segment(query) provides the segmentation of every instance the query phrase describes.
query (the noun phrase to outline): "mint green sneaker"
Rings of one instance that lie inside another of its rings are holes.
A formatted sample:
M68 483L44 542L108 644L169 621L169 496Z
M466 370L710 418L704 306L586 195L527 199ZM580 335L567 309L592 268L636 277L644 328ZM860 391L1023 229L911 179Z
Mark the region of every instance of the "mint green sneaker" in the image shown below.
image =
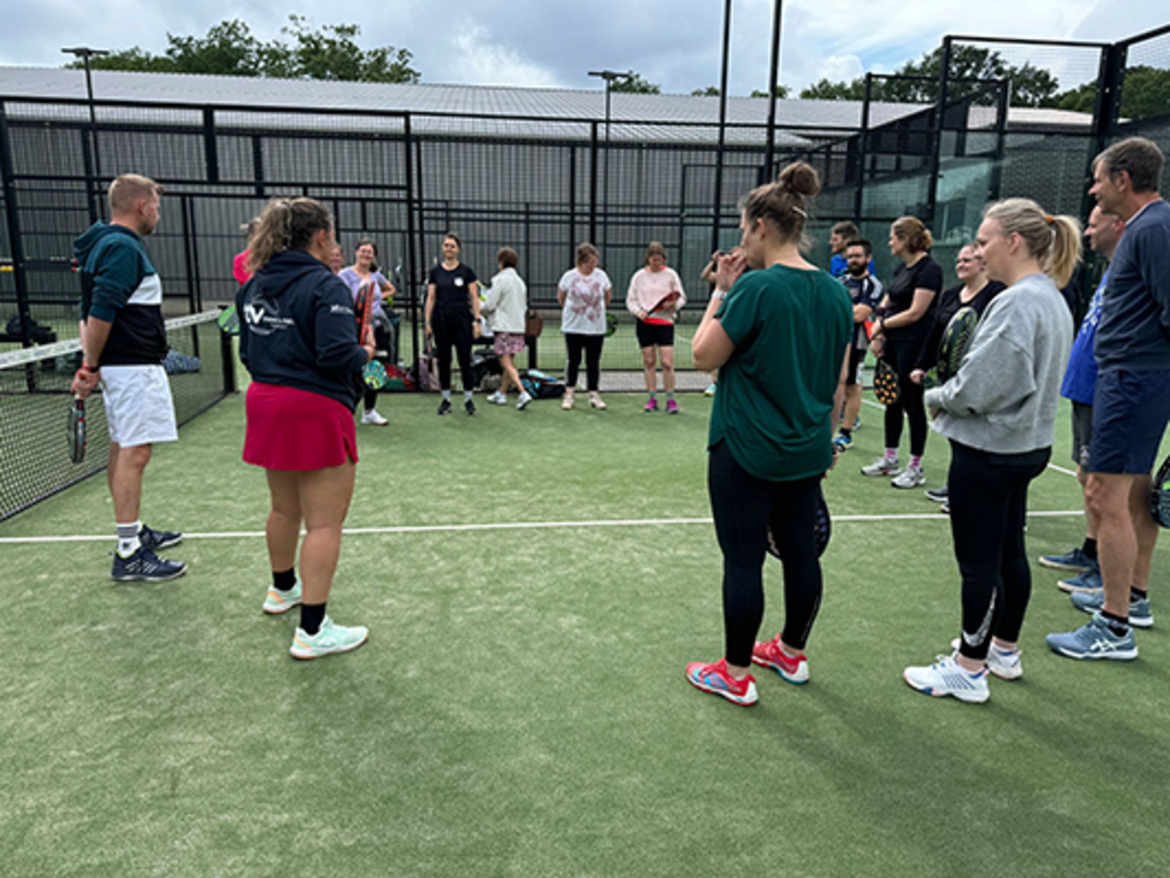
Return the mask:
M282 591L270 586L262 608L265 613L272 614L282 614L294 608L302 603L302 585L298 578L292 590Z
M347 627L336 625L330 617L326 616L317 634L310 636L298 625L290 651L293 658L305 660L312 659L332 654L347 652L357 648L367 641L369 632L367 628L362 626Z

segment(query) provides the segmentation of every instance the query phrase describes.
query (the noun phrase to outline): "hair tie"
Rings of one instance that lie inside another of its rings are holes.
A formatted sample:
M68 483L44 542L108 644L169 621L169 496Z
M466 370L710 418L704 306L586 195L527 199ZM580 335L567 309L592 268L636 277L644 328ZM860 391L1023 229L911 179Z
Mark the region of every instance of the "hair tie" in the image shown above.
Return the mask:
M792 210L802 217L807 219L808 215L801 207L793 205Z
M1050 226L1054 224L1055 220L1054 216L1050 214L1046 214L1045 219L1046 223Z

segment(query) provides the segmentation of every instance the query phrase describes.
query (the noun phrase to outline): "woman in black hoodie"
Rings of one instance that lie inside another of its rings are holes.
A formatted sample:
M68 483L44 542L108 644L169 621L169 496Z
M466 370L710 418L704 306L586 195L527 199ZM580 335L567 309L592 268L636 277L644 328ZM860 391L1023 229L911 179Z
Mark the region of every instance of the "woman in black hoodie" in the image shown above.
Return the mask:
M265 532L274 580L262 609L276 615L301 605L301 618L290 651L294 658L309 659L355 649L368 639L367 628L337 626L324 612L340 550L341 532L353 491L357 455L354 412L359 397L360 371L375 351L372 335L359 342L350 291L326 266L334 242L333 217L328 209L310 198L275 199L264 209L250 244L249 268L255 275L237 294L237 310L241 317L240 358L252 376L246 399L247 427L243 457L245 462L265 468L272 499ZM300 553L300 581L295 574L296 549L302 522L307 532Z

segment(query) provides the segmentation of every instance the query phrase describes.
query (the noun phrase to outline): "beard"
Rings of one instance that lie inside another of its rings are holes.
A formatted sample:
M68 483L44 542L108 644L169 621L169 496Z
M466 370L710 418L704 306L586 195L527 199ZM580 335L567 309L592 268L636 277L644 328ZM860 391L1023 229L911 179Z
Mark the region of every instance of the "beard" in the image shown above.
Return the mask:
M857 267L849 266L848 271L850 275L856 278L861 278L867 273L868 265L863 264Z

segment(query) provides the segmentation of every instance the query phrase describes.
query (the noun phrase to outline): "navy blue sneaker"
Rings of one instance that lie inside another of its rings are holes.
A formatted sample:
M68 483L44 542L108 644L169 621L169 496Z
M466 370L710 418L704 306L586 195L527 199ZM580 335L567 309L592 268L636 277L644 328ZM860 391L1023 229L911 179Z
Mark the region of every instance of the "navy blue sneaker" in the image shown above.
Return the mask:
M1058 582L1058 588L1067 593L1085 593L1089 594L1100 593L1103 588L1103 582L1099 570L1089 570L1067 579L1063 579Z
M141 547L151 551L168 548L178 544L182 541L184 535L180 532L157 531L143 524L138 535Z
M160 558L145 547L142 547L129 558L123 558L115 553L111 577L117 581L136 581L159 582L175 579L185 574L187 570L187 564Z
M1047 568L1079 571L1099 571L1098 561L1089 558L1083 551L1081 547L1077 547L1068 552L1060 555L1044 555L1039 558L1039 563Z

